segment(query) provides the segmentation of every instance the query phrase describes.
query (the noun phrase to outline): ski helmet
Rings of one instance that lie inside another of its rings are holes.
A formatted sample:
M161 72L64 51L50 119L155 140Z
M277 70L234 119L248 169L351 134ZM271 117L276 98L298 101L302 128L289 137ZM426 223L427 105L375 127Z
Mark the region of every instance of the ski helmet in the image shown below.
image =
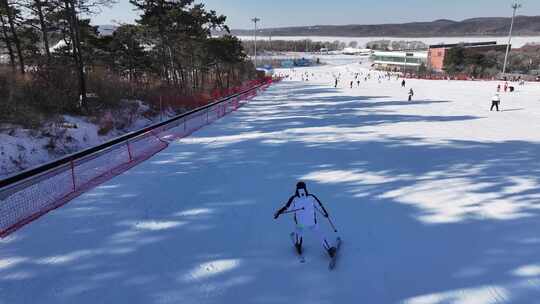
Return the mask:
M296 196L300 196L299 194L299 190L302 189L305 191L306 195L308 195L308 193L307 188L305 183L301 181L299 181L296 185Z

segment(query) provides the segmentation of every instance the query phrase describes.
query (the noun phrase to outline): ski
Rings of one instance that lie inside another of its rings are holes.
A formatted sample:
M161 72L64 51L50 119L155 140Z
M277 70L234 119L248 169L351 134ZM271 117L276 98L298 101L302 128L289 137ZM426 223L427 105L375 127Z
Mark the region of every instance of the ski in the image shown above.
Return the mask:
M341 242L342 242L340 237L339 236L336 240L336 246L335 244L336 251L329 264L329 270L333 270L335 267L337 260L337 258L341 244Z
M298 254L295 247L294 247L296 243L295 233L293 232L291 232L290 235L291 240L293 244L293 247L295 250L295 252L299 258L300 263L306 263L305 258L303 254Z

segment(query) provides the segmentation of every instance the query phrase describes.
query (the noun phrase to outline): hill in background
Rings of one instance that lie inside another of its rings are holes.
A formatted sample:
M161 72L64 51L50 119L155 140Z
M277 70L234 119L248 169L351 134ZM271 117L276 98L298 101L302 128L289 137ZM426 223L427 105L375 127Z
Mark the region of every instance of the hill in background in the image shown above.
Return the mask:
M456 21L443 19L430 22L417 22L398 24L362 25L325 25L293 27L271 28L258 30L259 34L277 36L333 36L352 37L381 36L404 37L430 37L453 36L504 36L508 34L511 18L495 17L488 17L486 18L474 18L461 21ZM540 16L518 16L515 21L514 30L515 35L530 36L540 35ZM232 30L233 34L241 36L254 34L252 30Z

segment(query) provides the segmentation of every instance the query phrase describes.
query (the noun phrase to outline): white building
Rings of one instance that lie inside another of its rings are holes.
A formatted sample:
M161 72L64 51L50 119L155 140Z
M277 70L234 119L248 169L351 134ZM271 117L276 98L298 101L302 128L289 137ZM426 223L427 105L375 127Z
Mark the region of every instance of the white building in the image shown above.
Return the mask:
M422 64L427 67L428 51L406 52L398 52L376 51L372 57L375 68L381 70L398 72L417 72Z
M373 51L370 49L360 49L356 48L348 47L342 50L344 51L340 52L345 55L352 55L365 56L369 56L373 54Z

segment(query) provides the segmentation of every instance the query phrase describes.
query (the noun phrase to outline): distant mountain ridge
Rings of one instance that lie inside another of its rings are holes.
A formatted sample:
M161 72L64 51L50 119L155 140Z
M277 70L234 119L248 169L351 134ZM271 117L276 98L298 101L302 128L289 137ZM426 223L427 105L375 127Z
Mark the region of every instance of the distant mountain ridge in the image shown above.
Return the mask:
M259 29L258 33L263 35L282 36L331 36L354 37L382 36L403 37L430 37L453 36L507 36L509 30L511 18L499 17L484 17L480 18L473 18L460 21L456 21L445 19L441 19L430 22L413 22L398 24L358 25L327 25L305 26ZM540 16L517 16L514 25L514 34L522 36L540 36ZM232 33L239 36L252 35L253 30L233 30Z

